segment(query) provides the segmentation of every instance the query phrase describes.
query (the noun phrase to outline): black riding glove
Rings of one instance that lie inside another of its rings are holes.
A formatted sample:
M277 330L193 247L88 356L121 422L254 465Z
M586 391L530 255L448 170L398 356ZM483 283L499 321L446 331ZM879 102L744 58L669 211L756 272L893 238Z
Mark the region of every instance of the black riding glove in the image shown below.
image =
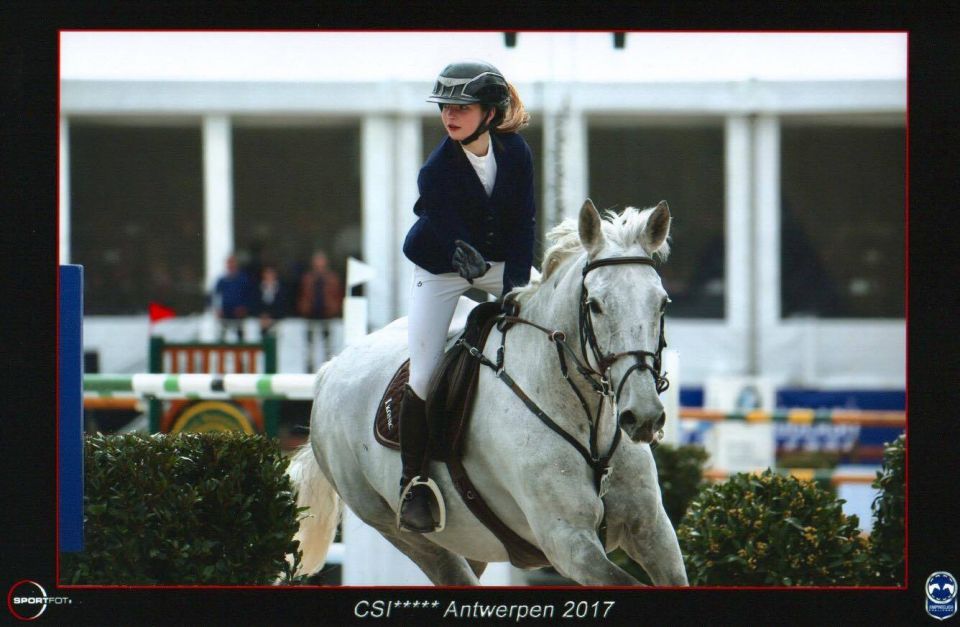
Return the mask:
M472 284L474 279L483 276L489 269L491 265L483 259L482 255L474 248L467 243L461 240L455 240L455 249L452 260L452 265L459 275Z

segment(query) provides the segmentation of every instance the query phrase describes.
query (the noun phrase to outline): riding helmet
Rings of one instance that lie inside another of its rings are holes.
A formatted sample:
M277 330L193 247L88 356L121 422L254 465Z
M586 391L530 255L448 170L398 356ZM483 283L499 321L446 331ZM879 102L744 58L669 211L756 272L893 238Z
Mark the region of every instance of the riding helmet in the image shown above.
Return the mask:
M497 68L490 64L482 61L459 61L448 65L441 72L436 81L431 95L426 101L441 104L469 104L478 103L486 107L495 107L503 111L509 106L509 93L506 80Z

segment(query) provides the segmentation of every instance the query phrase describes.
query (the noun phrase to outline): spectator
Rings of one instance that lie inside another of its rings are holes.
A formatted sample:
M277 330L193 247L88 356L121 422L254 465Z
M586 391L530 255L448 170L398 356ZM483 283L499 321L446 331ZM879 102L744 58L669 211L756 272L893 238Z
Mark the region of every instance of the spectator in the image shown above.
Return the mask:
M236 333L238 343L244 341L243 323L245 318L251 314L254 302L254 289L249 277L244 272L240 271L236 257L231 254L226 261L226 273L218 279L213 292L213 304L215 313L220 325L220 340L224 341L228 332L232 330Z
M288 315L289 300L287 290L280 280L276 267L271 264L264 264L262 268L259 289L259 296L258 311L261 334L266 334L271 331L277 321Z
M344 295L341 280L329 267L329 262L325 251L316 251L312 256L310 270L302 276L297 310L300 315L308 320L307 341L309 355L307 367L308 371L312 371L324 360L330 357L330 347L329 338L330 334L329 319L341 317L342 303Z

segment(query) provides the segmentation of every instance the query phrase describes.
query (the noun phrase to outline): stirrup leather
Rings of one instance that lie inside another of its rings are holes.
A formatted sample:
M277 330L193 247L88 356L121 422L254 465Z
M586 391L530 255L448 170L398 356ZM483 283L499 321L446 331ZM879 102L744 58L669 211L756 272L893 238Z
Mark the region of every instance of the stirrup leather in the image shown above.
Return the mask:
M414 486L421 485L426 486L432 492L439 511L439 522L432 531L422 533L429 533L442 531L445 527L446 516L444 500L437 484L430 478L422 479L419 474L413 478L401 492L398 504L396 516L396 523L398 528L405 531L414 531L404 526L401 522L401 513L402 505L408 493Z

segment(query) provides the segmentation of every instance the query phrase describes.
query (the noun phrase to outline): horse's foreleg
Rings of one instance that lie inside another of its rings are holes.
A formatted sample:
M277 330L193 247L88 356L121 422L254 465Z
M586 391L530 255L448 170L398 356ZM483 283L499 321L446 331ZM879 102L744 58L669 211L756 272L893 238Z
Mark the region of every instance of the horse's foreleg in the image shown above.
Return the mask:
M557 528L544 535L541 540L541 547L553 566L562 574L582 585L641 585L635 578L608 559L595 531L591 529L575 528Z
M622 547L632 559L641 565L651 578L655 585L676 586L685 586L689 585L682 556L676 534L662 504L656 509L656 520L646 533L631 533L622 539Z
M365 483L354 481L348 492L356 497L350 505L353 512L360 520L376 530L400 551L414 562L435 585L450 585L473 586L479 585L479 581L464 558L458 556L435 544L420 534L399 531L396 527L395 514L388 503Z
M419 534L396 531L394 527L386 530L378 529L384 537L409 558L421 569L434 585L441 586L480 586L478 576L465 559L431 542Z
M434 585L443 585L478 586L480 581L465 559L433 543L420 534L399 531L396 527L394 515L385 502L378 498L367 499L366 504L378 501L384 506L375 512L370 512L369 507L356 509L355 513L361 520L375 529L385 538L418 566Z
M465 559L473 572L477 578L481 577L487 566L486 562L477 561L469 559Z

